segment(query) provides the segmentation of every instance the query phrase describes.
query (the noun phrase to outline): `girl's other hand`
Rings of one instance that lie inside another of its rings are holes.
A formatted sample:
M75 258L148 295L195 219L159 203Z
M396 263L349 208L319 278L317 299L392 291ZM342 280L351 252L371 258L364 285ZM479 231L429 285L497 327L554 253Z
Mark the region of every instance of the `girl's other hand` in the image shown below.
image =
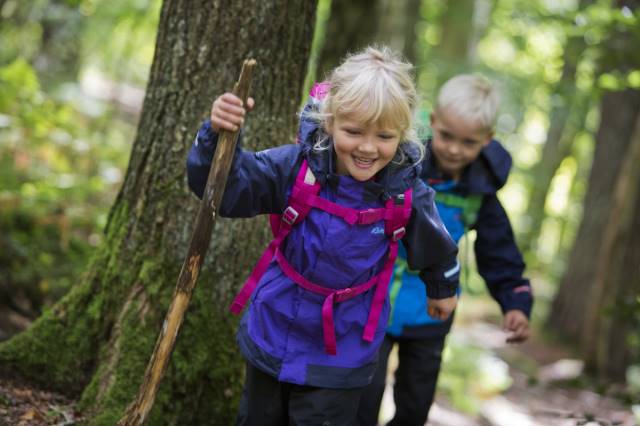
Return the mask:
M242 100L232 93L227 92L217 98L212 105L211 118L212 127L217 133L221 130L236 131L242 126L246 112L252 110L255 103L253 98L248 98L245 110Z
M452 296L452 297L441 299L427 299L427 311L430 317L444 321L444 320L448 319L455 309L457 305L457 296Z

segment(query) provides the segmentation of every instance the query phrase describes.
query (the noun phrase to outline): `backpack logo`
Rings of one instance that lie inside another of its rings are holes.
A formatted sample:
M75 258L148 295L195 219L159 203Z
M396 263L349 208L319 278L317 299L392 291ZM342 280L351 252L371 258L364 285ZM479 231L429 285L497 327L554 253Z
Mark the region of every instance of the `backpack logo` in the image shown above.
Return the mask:
M374 235L384 234L384 228L380 227L374 227L371 231L370 233Z

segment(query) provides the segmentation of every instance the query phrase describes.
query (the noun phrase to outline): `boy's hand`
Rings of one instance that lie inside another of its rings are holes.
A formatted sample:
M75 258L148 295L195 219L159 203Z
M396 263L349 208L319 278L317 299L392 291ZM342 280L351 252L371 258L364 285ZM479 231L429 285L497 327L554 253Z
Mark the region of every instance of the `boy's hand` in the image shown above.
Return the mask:
M457 296L452 296L452 297L441 299L432 299L428 298L427 303L427 312L429 316L435 319L439 319L443 321L449 318L449 317L455 309L457 305Z
M232 93L227 92L217 98L212 105L211 116L212 129L217 132L221 130L236 131L243 124L246 111L252 110L254 106L254 102L253 98L247 98L247 109L243 108L243 101Z
M504 330L511 333L506 340L507 343L523 343L529 336L529 322L525 314L519 310L516 309L505 312L503 326Z

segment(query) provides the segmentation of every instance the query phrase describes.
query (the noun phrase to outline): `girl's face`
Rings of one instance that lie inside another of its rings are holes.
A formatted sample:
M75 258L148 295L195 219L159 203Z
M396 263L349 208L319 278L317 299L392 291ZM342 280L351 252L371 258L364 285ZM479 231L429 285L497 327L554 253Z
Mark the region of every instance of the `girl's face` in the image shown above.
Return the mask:
M377 126L366 126L351 117L335 117L327 133L332 136L337 159L337 174L348 175L359 181L365 181L371 179L391 161L394 157L399 145L401 133L398 129L384 128Z

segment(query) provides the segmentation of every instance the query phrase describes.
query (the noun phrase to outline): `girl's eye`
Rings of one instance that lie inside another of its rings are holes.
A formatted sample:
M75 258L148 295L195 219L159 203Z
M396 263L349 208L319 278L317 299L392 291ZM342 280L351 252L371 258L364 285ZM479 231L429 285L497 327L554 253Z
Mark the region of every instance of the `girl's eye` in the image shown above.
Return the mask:
M361 134L361 131L358 129L346 128L345 131L347 133L350 135L357 135Z
M395 136L391 134L382 134L378 135L379 138L385 140L389 140L394 138Z

